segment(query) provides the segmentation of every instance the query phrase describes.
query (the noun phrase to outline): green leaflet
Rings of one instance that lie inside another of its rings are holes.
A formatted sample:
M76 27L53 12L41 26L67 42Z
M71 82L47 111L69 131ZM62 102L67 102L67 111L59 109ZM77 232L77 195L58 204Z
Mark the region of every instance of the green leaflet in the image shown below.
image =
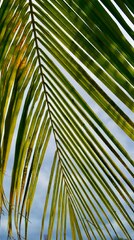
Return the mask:
M31 207L35 192L37 184L39 174L42 163L42 161L43 161L47 146L49 142L51 131L51 127L48 132L47 136L44 142L43 147L42 153L39 161L36 173L35 172L36 160L38 160L34 158L32 164L30 171L30 174L29 175L31 179L31 184L30 182L29 190L26 202L26 217L30 218L29 217ZM26 232L27 232L28 223L27 221ZM27 233L25 237L27 238Z
M12 174L12 179L10 195L10 205L12 206L14 202L14 199L17 188L16 190L17 177L20 175L18 175L20 168L21 164L23 166L25 159L27 151L28 146L29 147L32 137L33 134L37 135L36 134L40 125L39 125L41 118L41 117L43 114L44 108L44 104L40 110L40 108L42 104L42 98L43 94L41 94L40 100L38 104L35 112L33 116L32 120L28 134L28 138L25 139L26 136L24 134L23 136L25 140L24 143L25 144L21 146L19 159L18 156L17 158L18 152L16 148L16 157L14 162L14 166ZM40 85L37 90L35 94L34 102L35 101L36 103L38 96L39 98L38 92L39 94L39 90L41 87L41 85ZM11 217L12 209L11 207L9 208L10 214L10 220L11 222ZM27 135L27 132L24 133ZM18 195L18 192L17 193Z
M44 226L44 222L46 214L48 204L50 192L53 179L53 177L55 169L57 157L57 150L55 153L53 162L50 175L49 182L47 190L46 198L45 201L43 214L42 218L42 222L40 235L40 239L42 239L43 232Z
M72 234L75 230L74 228L75 226L78 234L79 239L82 240L83 239L81 233L78 223L78 222L73 209L71 203L70 205L70 200L68 200L69 209L70 215L70 222L71 220L73 224L72 225ZM75 235L74 238L75 240Z
M18 220L19 216L18 214L20 211L20 206L22 199L23 193L26 185L27 185L26 179L27 175L29 179L29 175L30 176L28 171L29 163L31 159L32 150L34 149L34 145L35 143L35 147L36 157L35 154L32 160L31 166L33 165L33 161L35 162L39 161L39 164L38 164L36 168L36 178L38 179L39 170L42 164L47 146L48 142L47 142L50 136L50 130L47 138L45 141L45 136L47 132L48 128L49 121L47 121L48 116L48 112L45 113L43 121L41 125L37 124L36 125L36 129L33 134L32 137L29 147L28 148L26 153L25 151L25 157L23 157L23 160L20 165L17 179L18 179L16 186L17 191L16 192L16 221L18 225ZM40 127L40 130L39 135L37 141L36 138L36 134L39 127ZM39 121L41 117L44 113L42 110L37 121L40 122ZM42 151L40 158L39 157L39 152L41 149L41 144L44 151ZM23 215L23 206L21 210L21 215ZM40 136L44 133L44 139ZM24 200L26 197L26 191L25 193L25 198L23 199L23 203L24 205ZM45 107L43 105L42 109L43 111ZM43 140L45 144L45 146L43 146L43 145ZM32 183L32 185L34 181L33 179ZM22 176L22 178L18 177L21 176ZM40 139L40 144L39 142ZM19 204L18 202L19 199ZM39 158L39 160L37 159ZM30 186L29 188L31 188ZM42 131L42 134L41 133ZM39 165L39 168L38 166ZM33 185L32 186L33 188ZM28 192L27 193L28 195Z
M62 240L63 236L64 224L63 225L64 222L65 216L66 218L65 213L65 206L66 196L66 192L65 185L64 185L62 198L61 205L61 211L60 226L60 240Z
M75 225L73 211L69 201L68 199L69 212L70 218L70 222L72 234L72 239L75 240L76 240L76 234Z
M63 185L64 181L61 181L60 193L59 194L58 205L57 209L58 207L57 220L56 235L56 240L60 239L59 238L59 232L61 232L61 227L60 223L61 215L62 207L61 209L62 204L63 192Z
M53 192L52 196L51 207L49 220L48 231L48 238L51 239L52 239L53 228L54 224L55 217L57 204L57 199L59 192L59 187L61 183L61 169L59 165L59 163L58 163L56 172L54 182Z

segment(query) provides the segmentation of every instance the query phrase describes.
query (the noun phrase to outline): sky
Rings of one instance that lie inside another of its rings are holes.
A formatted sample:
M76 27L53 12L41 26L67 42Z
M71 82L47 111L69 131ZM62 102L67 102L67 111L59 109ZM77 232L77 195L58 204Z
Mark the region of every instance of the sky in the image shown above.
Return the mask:
M37 189L30 216L29 231L29 235L28 239L30 240L34 239L38 240L40 231L42 212L48 183L51 166L53 160L53 156L56 148L53 133L45 156L45 159L41 168L41 171L39 177ZM76 82L75 86L78 91L83 97L88 104L92 107L94 111L106 125L111 131L112 133L119 141L129 153L132 158L134 157L134 143L130 139L110 118L88 95ZM9 189L11 177L11 171L13 160L15 145L14 145L16 137L17 131L17 127L16 129L13 140L7 170L5 176L5 182L4 182L7 195L9 194ZM7 214L5 211L3 216L1 220L0 235L0 240L5 240L7 236ZM133 113L128 110L130 109L125 108L124 104L123 104L110 92L108 90L105 86L101 84L101 85L109 95L113 97L118 105L122 107L133 121L134 117ZM59 67L65 74L72 84L74 84L74 81L68 73L59 65ZM67 240L71 240L72 239L71 235L70 228L68 228L67 233ZM95 77L93 75L90 71L86 69L87 72L93 76L95 80L99 83L99 80ZM124 33L126 37L131 44L133 43L131 39ZM131 236L134 240L134 234L132 231ZM115 228L119 228L118 227L114 221ZM125 174L125 171L122 167L122 169ZM52 239L55 239L54 235ZM48 215L47 213L47 217L48 219ZM45 231L44 229L44 233L45 235ZM132 178L131 181L133 181ZM19 119L18 122L19 124ZM68 221L69 223L69 218Z

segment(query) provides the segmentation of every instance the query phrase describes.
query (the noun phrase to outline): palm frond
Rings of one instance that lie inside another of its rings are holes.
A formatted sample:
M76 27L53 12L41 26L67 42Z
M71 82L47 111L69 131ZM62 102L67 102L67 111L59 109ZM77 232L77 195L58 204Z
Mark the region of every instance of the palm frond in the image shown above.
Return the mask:
M28 229L31 209L36 191L40 171L45 158L47 148L51 142L50 137L54 137L56 149L53 160L44 207L41 226L40 240L43 236L44 224L47 229L48 240L54 238L67 239L67 229L69 224L73 239L110 239L119 238L120 234L128 239L132 239L133 220L132 222L133 204L132 194L133 190L132 180L133 174L132 168L133 160L129 153L122 145L94 108L97 106L107 118L124 132L124 136L134 140L134 124L130 116L134 110L133 49L126 36L133 40L133 33L131 28L133 5L132 1L78 0L53 0L49 1L37 0L17 1L5 0L1 3L0 15L1 19L0 26L0 75L0 188L0 212L6 206L8 210L8 237L13 237L13 225L20 240L23 217L25 220L25 238L28 239ZM12 172L9 201L6 200L4 184L5 174L11 154L13 141L15 146L15 152L12 161ZM47 221L47 212L50 205L49 221ZM16 133L16 140L13 139Z

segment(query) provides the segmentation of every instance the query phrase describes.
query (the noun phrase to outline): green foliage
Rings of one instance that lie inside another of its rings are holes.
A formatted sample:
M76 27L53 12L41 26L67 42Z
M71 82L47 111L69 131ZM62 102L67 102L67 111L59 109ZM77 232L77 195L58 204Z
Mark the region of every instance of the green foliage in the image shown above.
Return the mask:
M68 218L73 239L83 239L83 235L88 239L114 239L114 235L119 239L120 232L126 239L131 239L131 232L133 228L132 213L133 200L131 195L133 188L131 180L133 176L132 168L133 164L132 158L107 125L94 110L94 106L99 106L107 115L130 139L134 141L134 124L129 116L134 110L133 50L131 45L126 38L126 33L133 39L133 32L126 19L121 14L121 9L131 22L133 5L132 1L116 1L117 8L111 1L85 0L53 0L49 1L37 0L3 0L1 5L0 16L0 127L0 215L6 206L8 214L8 237L13 238L13 222L14 222L19 240L21 232L22 217L25 217L25 238L28 239L28 226L31 209L36 190L39 175L42 164L45 159L45 155L52 133L55 139L56 151L53 162L45 201L41 227L40 239L42 239L48 206L50 204L49 220L47 233L48 239L52 239L55 223L56 225L56 239L66 239L67 224ZM7 200L5 195L4 182L5 173L9 159L14 134L17 130L14 155L9 199ZM97 105L92 105L86 96L90 96ZM125 36L120 30L119 24L126 30ZM16 126L20 117L19 127ZM114 17L109 14L108 9Z

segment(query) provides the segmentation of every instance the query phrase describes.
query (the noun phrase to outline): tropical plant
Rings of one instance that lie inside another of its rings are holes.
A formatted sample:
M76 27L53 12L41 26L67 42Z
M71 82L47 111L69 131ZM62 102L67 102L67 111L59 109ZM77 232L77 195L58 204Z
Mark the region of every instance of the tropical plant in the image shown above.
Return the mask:
M132 206L133 202L132 193L133 162L128 151L124 148L105 120L95 112L94 106L99 106L105 116L122 129L122 133L134 141L134 125L131 119L131 115L134 110L133 50L130 43L133 37L131 25L133 18L133 13L134 2L129 0L120 0L114 1L98 0L5 0L1 2L0 17L0 72L1 76L0 83L0 123L1 127L0 136L0 207L1 214L5 207L8 213L8 237L13 238L12 225L14 221L18 238L21 238L21 228L22 218L25 218L25 239L28 238L28 225L30 217L30 212L34 197L41 167L44 160L47 147L50 142L50 136L54 135L56 150L51 170L42 219L40 239L42 239L48 204L50 204L49 219L47 234L48 239L52 239L54 226L56 223L56 239L66 239L67 218L69 217L72 239L112 239L121 237L132 239L131 233L133 228L132 214L133 210ZM15 147L13 162L9 200L4 192L4 180L12 145L13 136L17 130L17 136L13 143Z

